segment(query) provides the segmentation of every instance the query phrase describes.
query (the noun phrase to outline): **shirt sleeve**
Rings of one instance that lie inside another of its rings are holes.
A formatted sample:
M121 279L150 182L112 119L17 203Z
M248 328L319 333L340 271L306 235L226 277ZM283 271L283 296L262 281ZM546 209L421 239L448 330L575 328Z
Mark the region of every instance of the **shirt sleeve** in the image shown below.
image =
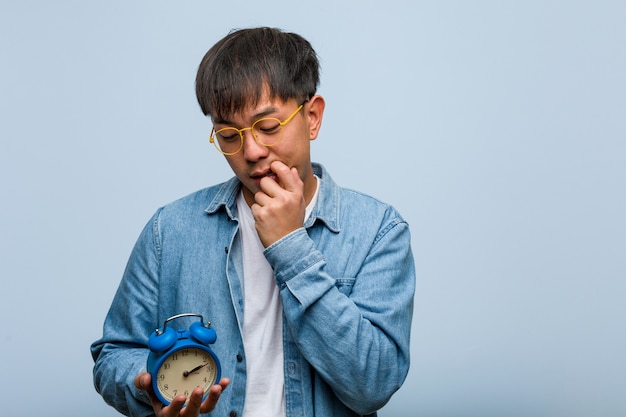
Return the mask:
M140 373L145 371L148 352L147 341L150 332L154 330L155 315L158 293L157 289L158 263L157 247L153 238L153 225L156 224L154 218L143 230L131 254L123 276L104 323L102 338L92 344L91 353L94 360L93 374L95 387L106 402L123 414L129 416L145 416L154 415L147 393L134 387L134 379Z
M360 414L372 413L383 406L404 381L409 370L409 343L415 285L415 270L410 244L410 235L407 223L399 217L387 214L369 241L360 241L358 250L346 247L333 253L323 253L304 228L293 232L266 249L265 254L275 271L275 277L280 289L286 322L301 353L345 405ZM328 257L350 258L341 262L350 266L351 275L332 275Z

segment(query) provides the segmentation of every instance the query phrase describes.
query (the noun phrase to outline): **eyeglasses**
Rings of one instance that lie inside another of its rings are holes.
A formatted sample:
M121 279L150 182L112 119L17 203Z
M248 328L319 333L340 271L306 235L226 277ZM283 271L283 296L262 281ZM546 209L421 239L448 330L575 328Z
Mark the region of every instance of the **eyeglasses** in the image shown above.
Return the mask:
M209 141L214 144L217 150L223 154L228 156L236 154L243 148L244 138L243 131L250 130L256 142L261 145L268 147L274 146L280 143L283 137L284 131L283 127L293 119L303 107L306 102L305 100L284 122L274 118L262 118L255 121L250 127L239 129L232 127L227 127L217 130L213 128L210 136Z

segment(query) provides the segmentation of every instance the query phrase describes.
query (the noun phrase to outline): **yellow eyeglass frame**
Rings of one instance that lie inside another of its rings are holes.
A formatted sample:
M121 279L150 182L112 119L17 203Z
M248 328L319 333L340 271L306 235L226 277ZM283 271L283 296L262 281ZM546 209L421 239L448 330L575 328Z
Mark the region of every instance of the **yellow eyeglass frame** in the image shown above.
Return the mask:
M227 156L235 155L242 150L244 142L244 131L249 130L251 131L253 137L258 144L267 147L271 147L280 143L284 135L284 126L292 120L304 106L306 101L297 107L293 113L286 119L283 122L276 118L266 117L257 120L249 127L239 129L232 127L227 127L217 130L213 127L210 135L209 142L212 143L219 152ZM259 123L266 120L276 120L281 129L281 137L274 143L270 144L266 144L258 140L254 130L254 127ZM232 152L224 152L217 143L215 136L226 130L236 131L240 137L240 145L236 151Z

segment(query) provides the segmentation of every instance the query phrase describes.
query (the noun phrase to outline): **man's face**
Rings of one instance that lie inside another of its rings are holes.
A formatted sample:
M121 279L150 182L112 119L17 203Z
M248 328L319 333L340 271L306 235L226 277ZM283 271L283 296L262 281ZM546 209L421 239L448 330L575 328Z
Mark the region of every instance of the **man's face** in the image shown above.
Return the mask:
M295 167L304 184L304 194L306 202L309 202L315 192L316 184L312 171L310 155L310 141L315 139L320 125L324 106L323 98L315 96L286 124L282 127L283 131L282 141L273 146L263 146L254 139L251 130L243 131L244 139L242 148L237 154L224 156L232 169L242 183L244 196L250 206L254 201L254 194L261 191L260 184L262 178L268 176L276 180L275 176L270 167L273 161L279 161L290 167ZM270 99L269 94L265 94L256 106L247 108L232 116L232 120L221 120L213 122L216 131L226 127L234 127L238 129L248 128L257 120L263 118L273 118L283 121L293 114L300 104L294 100L283 101L279 99Z

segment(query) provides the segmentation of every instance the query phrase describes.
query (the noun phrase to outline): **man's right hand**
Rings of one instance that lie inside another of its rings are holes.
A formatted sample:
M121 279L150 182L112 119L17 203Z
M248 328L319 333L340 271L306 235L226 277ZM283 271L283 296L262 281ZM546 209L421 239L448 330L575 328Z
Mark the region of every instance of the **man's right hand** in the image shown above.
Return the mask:
M152 406L157 417L196 417L201 413L207 413L214 410L221 394L226 387L230 384L230 379L226 378L222 378L218 384L212 386L206 399L202 403L203 390L199 387L193 390L189 398L188 406L183 407L187 399L184 395L177 396L169 405L165 406L156 396L153 390L151 382L151 375L146 372L138 375L135 379L134 383L137 388L146 391L151 401Z

